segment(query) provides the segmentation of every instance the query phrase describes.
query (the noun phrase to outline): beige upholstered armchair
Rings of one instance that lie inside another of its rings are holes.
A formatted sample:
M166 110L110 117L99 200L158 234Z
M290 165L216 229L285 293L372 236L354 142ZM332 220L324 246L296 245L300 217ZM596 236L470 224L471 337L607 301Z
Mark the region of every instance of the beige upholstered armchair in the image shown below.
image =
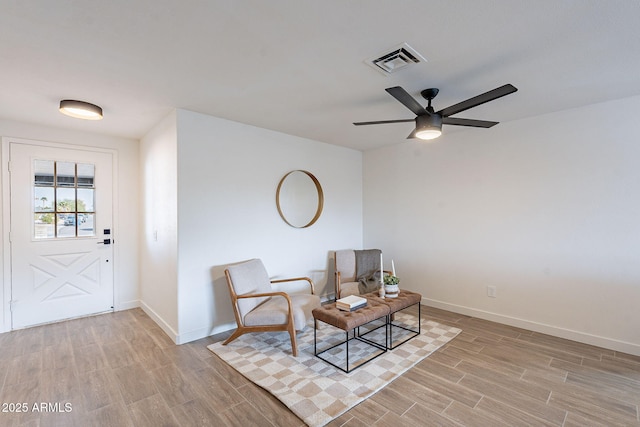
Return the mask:
M338 299L350 295L359 295L360 293L359 286L360 282L358 279L358 270L356 256L356 250L350 249L345 250L336 250L334 259L335 263L335 298ZM368 250L371 251L376 251L381 252L378 250ZM386 271L384 272L390 274L390 272Z
M304 329L308 321L313 318L311 313L313 309L320 306L320 298L314 294L314 286L312 280L306 277L301 277L289 279L270 280L262 261L258 259L254 259L230 266L225 270L225 274L231 298L237 326L236 331L222 344L225 345L246 333L257 332L286 331L290 335L293 356L297 356L296 332ZM270 284L275 283L292 282L294 281L307 281L310 289L310 294L290 294L280 291L275 291Z

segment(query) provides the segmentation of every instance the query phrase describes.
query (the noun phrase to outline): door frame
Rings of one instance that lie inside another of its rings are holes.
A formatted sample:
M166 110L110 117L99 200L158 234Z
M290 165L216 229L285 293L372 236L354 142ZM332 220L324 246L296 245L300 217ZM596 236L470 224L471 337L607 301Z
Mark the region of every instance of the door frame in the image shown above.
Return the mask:
M11 184L9 159L10 147L11 143L34 145L53 148L69 149L112 154L112 227L114 231L112 237L113 243L113 295L114 311L118 311L119 291L119 286L117 286L119 252L118 247L115 243L119 229L118 182L118 155L117 150L91 146L9 137L2 137L1 157L2 173L2 188L0 198L2 221L0 225L0 232L2 240L0 263L1 262L2 285L0 289L1 298L0 333L12 331L11 304L12 293L11 256L11 243L10 239L11 221L10 190Z

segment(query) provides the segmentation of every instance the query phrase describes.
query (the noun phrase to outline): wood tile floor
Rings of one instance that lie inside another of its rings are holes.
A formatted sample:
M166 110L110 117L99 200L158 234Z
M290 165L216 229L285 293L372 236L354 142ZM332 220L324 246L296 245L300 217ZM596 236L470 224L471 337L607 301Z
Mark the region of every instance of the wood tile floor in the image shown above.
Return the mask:
M244 426L303 426L302 422L271 395L246 380L209 351L205 346L224 337L207 338L177 347L141 309L125 311L0 334L0 426L106 426ZM459 327L464 331L451 342L372 397L331 422L330 426L570 426L640 426L638 407L640 403L640 358L423 306L423 317Z

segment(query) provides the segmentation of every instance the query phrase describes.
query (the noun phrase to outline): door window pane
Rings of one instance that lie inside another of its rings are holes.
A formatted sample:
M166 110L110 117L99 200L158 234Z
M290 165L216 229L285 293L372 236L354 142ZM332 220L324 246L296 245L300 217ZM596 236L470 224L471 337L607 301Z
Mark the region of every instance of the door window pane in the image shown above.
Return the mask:
M78 187L94 187L95 168L94 164L77 164L77 177Z
M54 237L54 219L55 215L51 213L45 213L41 214L34 214L35 236L36 239L45 239Z
M95 236L94 218L94 214L77 213L78 225L78 236Z
M58 214L57 233L57 237L61 238L66 237L75 237L76 223L76 214Z
M54 236L58 238L67 237L74 237L74 230L71 230L68 225L64 225L68 214L56 214L56 236Z
M53 179L54 175L54 161L48 160L35 160L34 165L35 185L46 186L54 186L54 181Z
M61 162L56 162L56 185L60 187L61 186L71 187L75 186L75 178L76 174L75 169L75 163Z
M53 209L55 199L54 188L52 187L36 187L34 193L35 194L34 201L34 212L54 212L54 207Z
M78 237L95 237L95 165L86 163L60 162L49 160L34 160L34 185L33 189L34 239L43 239Z
M79 188L77 191L77 212L94 212L94 189Z
M56 210L59 212L71 212L75 211L76 203L76 196L74 188L56 188Z

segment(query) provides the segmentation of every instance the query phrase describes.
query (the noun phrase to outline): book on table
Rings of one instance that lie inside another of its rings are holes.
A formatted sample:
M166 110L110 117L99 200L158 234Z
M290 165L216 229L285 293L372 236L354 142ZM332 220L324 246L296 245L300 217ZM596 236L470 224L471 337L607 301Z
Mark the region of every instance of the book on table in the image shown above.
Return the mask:
M367 306L367 302L363 303L363 304L351 307L336 305L336 308L342 311L355 311L362 308Z
M353 311L364 307L368 304L366 299L355 295L351 295L340 299L336 300L336 308L346 311Z

